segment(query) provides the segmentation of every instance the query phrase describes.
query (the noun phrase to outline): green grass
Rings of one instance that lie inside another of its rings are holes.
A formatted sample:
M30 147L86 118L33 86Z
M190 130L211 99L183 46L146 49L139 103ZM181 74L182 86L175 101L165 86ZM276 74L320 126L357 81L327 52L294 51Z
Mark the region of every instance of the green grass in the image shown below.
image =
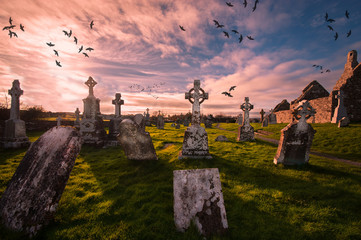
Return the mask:
M236 142L236 133L224 131L215 128L207 129L212 160L177 160L178 153L181 149L185 127L178 130L166 124L165 130L159 130L154 127L146 127L152 137L159 160L147 162L128 161L120 148L97 149L87 146L83 147L77 159L60 202L54 221L43 229L35 239L203 239L194 227L184 233L177 232L174 225L173 212L173 170L201 168L219 168L229 228L228 233L224 236L216 236L212 239L361 239L361 168L355 167L320 157L311 156L309 165L293 168L273 165L273 158L276 152L276 147L263 141L247 142ZM25 152L24 150L0 150L0 193L1 195ZM20 235L6 230L0 226L0 239L17 239ZM221 134L228 137L231 142L215 142L214 139ZM35 132L32 139L36 139Z

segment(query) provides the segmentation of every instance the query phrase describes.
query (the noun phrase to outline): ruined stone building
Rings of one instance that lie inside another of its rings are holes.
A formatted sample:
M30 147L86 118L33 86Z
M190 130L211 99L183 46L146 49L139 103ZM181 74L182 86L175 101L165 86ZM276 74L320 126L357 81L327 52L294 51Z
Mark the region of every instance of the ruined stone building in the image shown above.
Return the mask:
M292 116L291 111L301 100L308 100L313 108L316 110L315 116L309 119L308 122L322 123L331 122L335 109L338 105L338 101L336 97L340 90L342 90L344 95L344 104L347 114L351 121L361 121L361 64L358 63L357 58L357 52L353 50L347 54L347 61L344 68L344 72L336 83L331 93L330 93L319 83L315 80L308 84L302 91L301 95L296 99L288 103L285 99L275 107L274 112L277 117L277 123L288 123L292 121Z

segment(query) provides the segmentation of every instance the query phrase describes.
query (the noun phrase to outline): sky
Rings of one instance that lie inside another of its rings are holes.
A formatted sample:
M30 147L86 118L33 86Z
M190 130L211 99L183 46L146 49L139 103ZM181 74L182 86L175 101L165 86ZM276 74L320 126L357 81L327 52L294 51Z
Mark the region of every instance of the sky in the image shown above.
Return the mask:
M0 11L0 27L9 26L9 17L16 26L11 30L19 36L10 38L8 29L0 32L0 102L4 102L13 80L18 78L24 93L21 97L22 106L42 106L46 111L61 112L74 112L77 107L83 112L83 100L89 94L85 83L90 75L98 83L94 89L95 96L101 100L100 109L103 114L114 114L112 102L116 93L121 93L123 101L122 114L143 113L147 107L151 113L160 110L165 114L177 114L191 112L191 104L184 96L193 86L193 80L199 79L204 90L210 97L201 104L202 114L238 115L241 111L240 106L248 96L254 107L250 117L258 116L261 109L270 110L284 99L291 101L298 97L304 87L313 80L317 80L330 92L342 74L348 51L355 50L361 53L361 0L259 0L254 12L255 0L247 0L248 4L245 8L242 0L229 0L233 7L220 0L85 0L46 0L13 0L2 1ZM230 86L237 86L231 93L232 97L225 96L222 92L229 91ZM224 28L217 28L213 20L217 20ZM325 21L326 11L329 19L335 19L332 23ZM324 73L317 69L313 65L322 65ZM63 33L72 30L72 34L69 38ZM349 13L349 19L345 15L346 9ZM228 39L222 31L229 33ZM244 39L239 42L240 33ZM73 41L75 36L78 40L77 44ZM335 41L335 31L339 37ZM48 46L49 41L56 46ZM24 32L20 28L21 23L24 27ZM58 51L59 56L55 55L54 50ZM61 67L57 66L56 61L60 62ZM90 28L91 20L95 24ZM90 47L95 50L84 50ZM346 37L350 29L351 35ZM239 34L231 31L236 29Z

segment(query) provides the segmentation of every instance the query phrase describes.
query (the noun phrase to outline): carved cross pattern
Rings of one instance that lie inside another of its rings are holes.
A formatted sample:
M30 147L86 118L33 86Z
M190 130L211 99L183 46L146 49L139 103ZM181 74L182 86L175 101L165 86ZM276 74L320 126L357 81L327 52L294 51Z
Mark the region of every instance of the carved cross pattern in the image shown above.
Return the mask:
M124 105L124 100L121 99L121 95L120 93L116 93L115 95L115 99L113 101L112 99L112 104L115 105L115 116L120 116L121 114L121 105Z
M249 111L253 109L253 105L249 103L249 97L245 97L245 103L243 103L240 107L240 109L244 111L244 112L243 124L241 125L248 127L250 126Z
M194 86L193 88L188 91L190 92L185 93L185 99L187 99L193 104L192 107L192 125L199 125L200 123L200 105L204 100L208 99L208 93L204 93L206 92L201 88L200 87L200 80L194 80Z
M93 96L94 95L93 90L94 86L98 83L91 77L89 77L87 81L85 83L89 88L89 96Z
M12 96L10 97L14 97L12 98L17 97L17 98L19 97L23 94L23 90L20 89L20 84L18 80L14 80L13 83L13 85L11 89L9 91L8 89L8 94Z
M302 121L307 121L305 120L310 118L310 117L315 115L316 111L310 104L307 100L302 100L297 107L293 110L292 114L293 114L295 119Z
M21 90L19 80L14 80L12 86L12 87L9 91L8 89L8 94L12 97L11 102L10 119L20 119L20 101L19 99L22 94L23 94L23 90Z

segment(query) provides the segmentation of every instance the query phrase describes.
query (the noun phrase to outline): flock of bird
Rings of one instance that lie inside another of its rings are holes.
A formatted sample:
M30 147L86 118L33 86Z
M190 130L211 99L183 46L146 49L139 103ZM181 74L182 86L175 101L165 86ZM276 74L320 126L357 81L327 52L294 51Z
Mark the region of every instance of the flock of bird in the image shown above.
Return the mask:
M82 53L84 56L89 58L89 56L86 51L92 52L90 51L94 50L94 49L90 47L86 48L85 49L83 45L82 44L78 51L78 53ZM69 38L71 38L72 34L72 30L70 29L69 31L63 30L63 33ZM55 44L51 42L47 42L46 44L50 47L54 47L55 45ZM62 66L60 62L61 61L55 60L56 64L58 67L62 67ZM74 40L74 42L77 46L78 43L78 40L76 36L73 36ZM59 53L57 50L53 49L55 56L59 57ZM91 21L90 25L89 25L91 29L93 29L94 21ZM82 50L86 50L84 51Z
M225 91L221 93L224 94L225 96L232 97L233 97L230 92L236 88L236 86L231 86L228 92Z
M11 39L13 36L17 38L18 38L18 36L16 32L15 31L11 31L17 26L13 24L13 20L10 16L9 20L9 24L11 25L6 26L1 30L5 31L3 30L8 30L9 32L8 34ZM20 30L24 32L25 30L24 26L21 23L20 25Z
M315 68L315 69L319 69L321 74L325 72L327 73L332 72L330 71L332 70L328 69L324 71L324 70L323 66L314 64L311 66Z
M327 26L329 30L333 32L334 31L335 31L334 40L336 41L338 38L339 37L338 32L336 32L332 26L329 24L335 23L333 22L337 22L333 19L328 17L330 16L328 14L326 11L325 17L325 21L328 25ZM350 14L347 9L345 12L345 16L347 20L350 18ZM347 38L350 37L352 32L351 29L346 33L346 36Z
M159 83L155 83L151 86L149 86L149 85L145 87L139 84L132 84L132 85L128 87L132 90L143 92L148 92L148 94L149 94L156 99L160 98L156 95L152 93L152 89L159 88L164 85L165 85L165 82L161 82Z

